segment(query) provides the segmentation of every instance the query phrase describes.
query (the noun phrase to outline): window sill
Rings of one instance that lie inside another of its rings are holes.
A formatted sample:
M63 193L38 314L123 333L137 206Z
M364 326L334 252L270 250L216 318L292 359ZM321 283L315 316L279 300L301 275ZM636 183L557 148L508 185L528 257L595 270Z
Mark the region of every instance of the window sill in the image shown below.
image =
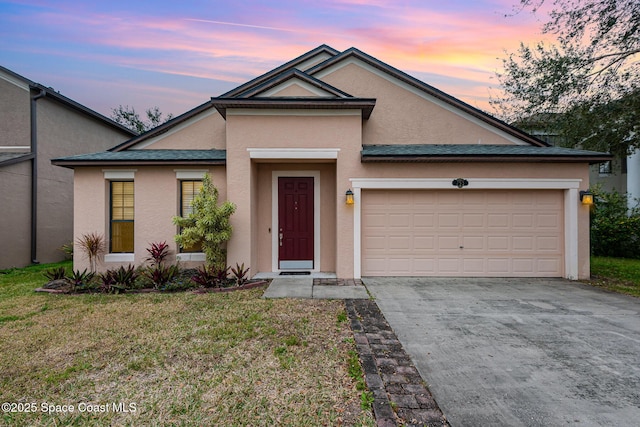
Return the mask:
M104 261L108 263L111 262L115 263L118 262L134 262L134 254L132 253L113 253L111 254L106 254L104 258Z
M178 253L177 256L177 260L180 261L193 261L202 262L206 260L205 255L204 253Z

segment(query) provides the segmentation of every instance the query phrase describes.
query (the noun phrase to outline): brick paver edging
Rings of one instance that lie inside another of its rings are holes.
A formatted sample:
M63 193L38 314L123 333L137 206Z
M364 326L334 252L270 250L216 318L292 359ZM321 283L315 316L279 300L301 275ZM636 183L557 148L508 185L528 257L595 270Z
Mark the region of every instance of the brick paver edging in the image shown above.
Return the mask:
M450 426L446 420L420 375L376 304L374 300L345 300L346 310L349 317L357 349L362 365L367 386L374 396L373 409L378 427L397 426Z

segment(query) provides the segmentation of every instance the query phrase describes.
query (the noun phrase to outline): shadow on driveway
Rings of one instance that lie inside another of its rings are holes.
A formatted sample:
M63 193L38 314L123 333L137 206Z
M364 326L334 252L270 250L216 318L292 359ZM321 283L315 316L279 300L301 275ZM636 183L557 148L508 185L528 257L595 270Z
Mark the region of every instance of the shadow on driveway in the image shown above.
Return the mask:
M414 363L452 426L527 426L574 425L578 426L635 425L640 419L640 299L611 293L574 282L557 279L364 278L363 281Z

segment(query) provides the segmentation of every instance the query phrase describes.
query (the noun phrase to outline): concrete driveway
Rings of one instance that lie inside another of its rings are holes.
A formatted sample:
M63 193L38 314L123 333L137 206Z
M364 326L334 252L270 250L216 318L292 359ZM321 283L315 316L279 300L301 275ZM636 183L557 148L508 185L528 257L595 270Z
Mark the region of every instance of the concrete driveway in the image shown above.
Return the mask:
M430 278L364 278L364 282L404 347L411 357L452 426L621 426L640 425L640 299L609 293L577 283L559 279L452 279Z

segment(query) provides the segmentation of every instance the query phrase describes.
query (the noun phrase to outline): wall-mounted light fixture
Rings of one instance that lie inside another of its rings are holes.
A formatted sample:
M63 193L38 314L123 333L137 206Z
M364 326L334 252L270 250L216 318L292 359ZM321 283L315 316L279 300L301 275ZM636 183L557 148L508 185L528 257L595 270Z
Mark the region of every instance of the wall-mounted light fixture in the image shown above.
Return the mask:
M346 204L349 205L353 205L354 203L354 194L352 190L350 189L349 188L346 192Z
M594 204L594 196L591 192L587 190L588 191L580 191L580 200L583 205L587 205L589 206Z

